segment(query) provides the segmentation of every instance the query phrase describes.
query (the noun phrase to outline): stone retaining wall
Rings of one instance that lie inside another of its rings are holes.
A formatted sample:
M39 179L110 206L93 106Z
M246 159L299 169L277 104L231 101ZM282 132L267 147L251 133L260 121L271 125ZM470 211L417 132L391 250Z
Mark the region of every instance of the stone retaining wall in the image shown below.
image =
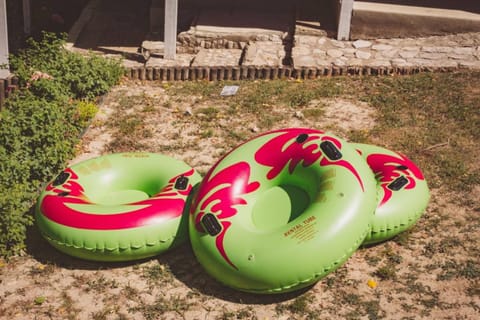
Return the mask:
M176 60L157 59L148 61L144 64L128 65L127 76L134 79L171 81L200 79L213 81L222 80L265 79L290 78L301 79L340 75L376 75L409 74L421 72L442 72L466 69L480 71L480 33L469 33L439 37L435 36L422 38L388 39L340 41L321 36L297 35L290 41L251 41L242 49L200 48L196 54L177 54Z

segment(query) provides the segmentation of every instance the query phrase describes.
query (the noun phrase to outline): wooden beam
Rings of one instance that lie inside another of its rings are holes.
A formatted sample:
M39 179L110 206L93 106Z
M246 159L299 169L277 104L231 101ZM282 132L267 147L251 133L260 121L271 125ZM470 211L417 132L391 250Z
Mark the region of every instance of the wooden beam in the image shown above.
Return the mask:
M164 58L167 59L174 60L176 55L177 26L178 4L178 0L165 0L165 17L164 40L165 45L164 54Z
M8 60L9 51L8 46L8 40L7 19L6 0L0 0L0 79L4 79L8 77L10 73L9 71Z
M32 34L31 33L31 4L30 0L23 0L23 13L24 29L24 33L28 35Z
M352 18L353 6L354 0L336 0L338 4L337 9L338 14L337 15L338 19L337 38L339 40L349 40L350 36L351 16Z

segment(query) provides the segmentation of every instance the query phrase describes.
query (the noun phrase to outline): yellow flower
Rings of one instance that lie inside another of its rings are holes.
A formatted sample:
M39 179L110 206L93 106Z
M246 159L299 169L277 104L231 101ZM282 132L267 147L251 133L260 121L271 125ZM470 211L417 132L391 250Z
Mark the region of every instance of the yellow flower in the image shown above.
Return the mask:
M370 288L375 289L377 286L377 282L375 280L371 279L370 278L367 282L367 284Z

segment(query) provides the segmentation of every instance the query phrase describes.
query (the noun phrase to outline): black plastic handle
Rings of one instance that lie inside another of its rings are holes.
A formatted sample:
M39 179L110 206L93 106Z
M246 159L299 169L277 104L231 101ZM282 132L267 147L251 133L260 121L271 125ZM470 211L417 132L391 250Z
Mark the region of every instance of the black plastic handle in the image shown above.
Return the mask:
M221 232L222 228L215 215L211 214L212 213L207 213L202 217L201 222L204 228L211 236L215 236L219 234Z
M342 154L338 148L330 141L322 141L324 142L320 143L320 148L327 157L332 160L338 160L342 158Z
M390 189L394 191L398 191L400 190L409 182L408 179L403 176L401 176L397 178L387 186Z
M189 179L184 176L180 176L176 181L174 187L178 190L185 190L188 186Z
M70 175L68 172L61 172L54 180L52 183L53 186L58 186L63 184L69 179Z

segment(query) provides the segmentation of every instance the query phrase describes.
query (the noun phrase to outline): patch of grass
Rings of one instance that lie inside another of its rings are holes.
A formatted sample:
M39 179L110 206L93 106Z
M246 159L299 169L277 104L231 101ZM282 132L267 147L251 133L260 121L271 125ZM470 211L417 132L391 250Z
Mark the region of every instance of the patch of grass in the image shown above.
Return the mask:
M429 241L424 247L423 253L426 257L431 258L437 254L442 253L440 254L445 254L449 255L452 254L460 248L464 249L463 248L463 243L459 238L455 237L451 237L447 236L439 241L433 240Z
M164 88L167 94L171 96L192 96L197 97L198 102L209 99L215 98L219 98L221 90L223 85L227 85L227 83L199 82L192 81L190 82L185 82L178 85L165 84Z
M200 134L200 136L202 139L206 139L211 137L215 134L214 133L212 129L206 129L208 130L203 130Z
M86 292L93 291L101 293L104 292L109 289L113 289L118 287L118 282L114 279L108 279L102 275L92 280L88 280L86 284Z
M385 311L382 310L380 306L380 302L376 300L369 300L371 301L366 301L362 302L362 306L369 320L383 319L386 315Z
M167 266L159 264L153 264L142 268L142 278L146 279L147 283L151 286L161 285L164 284L169 283L173 281L173 276L170 270Z
M480 277L480 268L477 263L472 260L468 260L464 262L459 262L455 260L449 260L439 265L441 272L437 276L437 280L443 281L452 279L457 278L463 278L471 280L478 280Z
M246 307L236 311L230 311L226 310L218 317L215 319L227 320L248 319L257 319L257 318L254 311L253 311L251 307Z
M186 299L179 296L166 297L163 294L158 296L153 304L146 304L142 303L140 306L131 308L130 307L129 312L141 312L145 319L149 320L158 319L158 315L162 315L168 312L173 312L179 316L183 318L184 313L190 309L194 305Z
M195 110L195 114L203 121L208 121L208 122L212 121L217 118L218 114L219 116L220 111L218 108L211 106L207 107L198 108Z
M66 292L64 290L61 294L61 307L60 307L66 319L76 319L78 318L78 314L81 310L77 308L74 307L75 303L74 299Z
M375 255L373 255L367 254L365 257L366 262L371 266L376 266L382 260L379 256Z
M303 109L303 114L307 119L316 120L320 119L325 115L325 111L322 108L318 107L316 108L308 108L304 110Z
M40 265L32 266L29 272L30 275L33 276L38 276L42 277L47 276L53 274L56 270L56 269L55 265L51 264L38 264Z
M395 280L397 277L396 273L397 271L395 267L393 265L389 264L385 264L374 271L372 275L377 277L382 280Z
M318 318L318 311L317 311L311 307L315 300L315 297L310 293L306 293L296 298L289 303L285 303L277 304L275 308L277 315L281 315L286 313L290 313L290 314L303 316L307 319L314 319Z

